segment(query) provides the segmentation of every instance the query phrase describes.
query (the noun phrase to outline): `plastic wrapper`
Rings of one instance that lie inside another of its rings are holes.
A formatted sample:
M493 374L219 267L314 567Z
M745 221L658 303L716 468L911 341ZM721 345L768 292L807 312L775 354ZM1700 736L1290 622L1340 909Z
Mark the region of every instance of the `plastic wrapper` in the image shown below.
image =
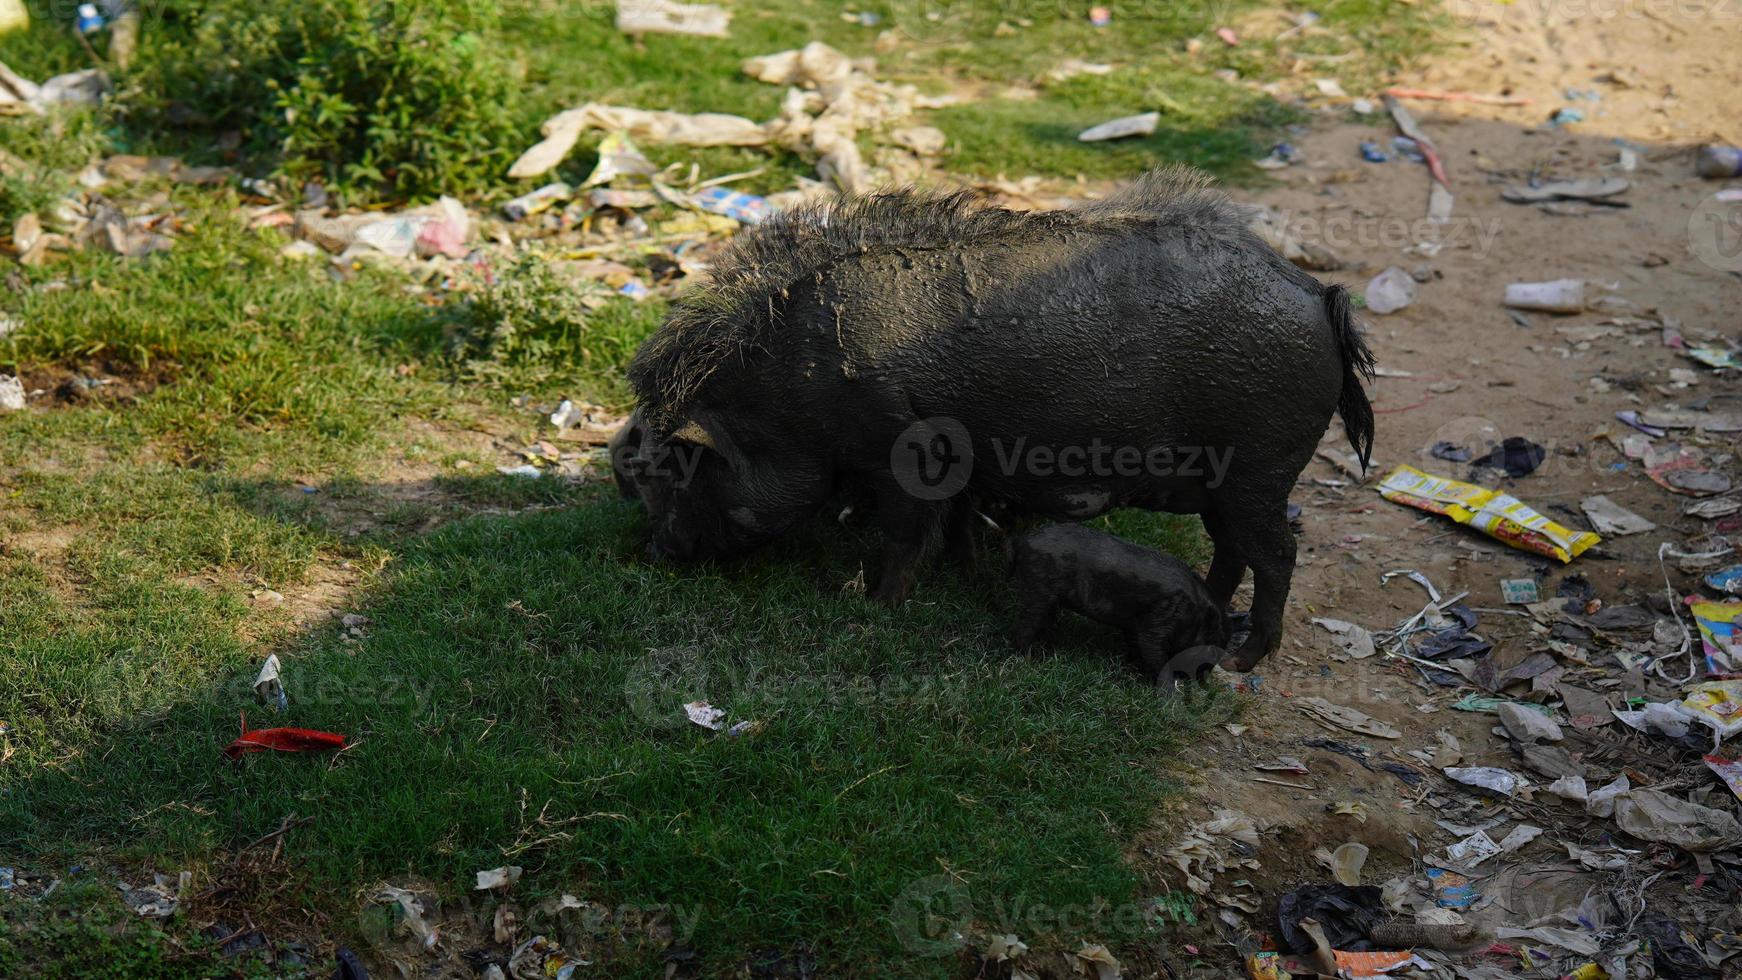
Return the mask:
M1588 532L1576 532L1550 520L1509 495L1467 483L1431 475L1401 464L1379 484L1377 489L1387 500L1448 517L1519 549L1568 562L1602 540L1598 535Z
M1742 730L1742 681L1731 680L1699 684L1681 703L1681 709L1691 717L1714 729L1722 739Z
M1709 673L1728 673L1737 665L1742 663L1742 639L1737 636L1737 620L1742 617L1742 602L1733 601L1724 603L1706 602L1695 602L1688 607L1695 619L1700 634Z

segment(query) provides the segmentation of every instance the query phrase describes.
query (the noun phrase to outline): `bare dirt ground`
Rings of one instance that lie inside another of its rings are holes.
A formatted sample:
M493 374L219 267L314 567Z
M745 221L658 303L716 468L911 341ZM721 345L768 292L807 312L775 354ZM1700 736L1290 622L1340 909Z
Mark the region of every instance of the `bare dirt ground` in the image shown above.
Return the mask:
M1232 895L1242 877L1263 897L1261 912L1201 926L1199 976L1242 973L1234 946L1276 933L1275 899L1300 884L1332 880L1312 852L1357 840L1371 847L1362 883L1401 878L1429 906L1423 861L1463 837L1435 821L1468 826L1502 818L1486 832L1497 841L1521 822L1546 831L1519 851L1483 862L1472 921L1487 928L1531 925L1590 891L1613 895L1605 955L1664 913L1703 937L1737 928L1735 871L1669 847L1616 837L1614 822L1542 793L1510 800L1455 784L1410 750L1436 751L1442 730L1460 743L1464 766L1504 766L1542 788L1554 780L1521 764L1489 713L1452 709L1473 687L1437 685L1418 666L1382 656L1351 661L1311 619L1328 616L1384 631L1422 610L1426 591L1391 570L1416 569L1449 598L1464 592L1501 667L1549 652L1555 665L1543 676L1510 684L1507 693L1556 707L1568 750L1593 789L1626 772L1634 783L1735 813L1736 801L1692 753L1614 722L1584 731L1570 727L1557 687L1571 684L1601 693L1616 708L1626 696L1679 700L1680 689L1622 666L1616 644L1652 636L1598 630L1572 658L1549 650L1551 624L1502 601L1500 580L1536 578L1548 600L1566 575L1584 575L1609 609L1664 595L1658 545L1703 552L1734 526L1681 513L1690 499L1655 485L1617 446L1629 430L1614 413L1669 406L1735 411L1742 387L1664 344L1663 326L1678 324L1690 347L1736 338L1742 276L1701 259L1689 218L1727 183L1695 176L1692 146L1736 130L1734 50L1742 40L1742 5L1517 1L1462 5L1478 21L1467 50L1453 50L1397 85L1529 96L1530 107L1407 102L1443 157L1456 201L1451 222L1436 230L1424 222L1431 178L1419 163L1363 163L1358 143L1372 139L1390 150L1391 125L1382 108L1365 123L1321 125L1298 142L1306 161L1274 173L1281 185L1254 198L1289 211L1298 237L1334 248L1347 265L1319 275L1362 291L1372 276L1393 264L1427 279L1404 311L1365 318L1379 365L1377 466L1360 482L1325 460L1309 465L1292 500L1303 507L1300 555L1282 650L1266 661L1238 733L1199 748L1191 802L1170 815L1154 839L1166 843L1221 808L1244 812L1264 831L1255 855L1260 866L1223 873L1215 892ZM1470 467L1429 455L1442 439L1482 452L1506 436L1524 436L1549 450L1540 470L1513 480L1487 470L1482 478L1571 528L1588 528L1578 501L1600 493L1658 524L1652 532L1613 538L1566 567L1381 498L1373 487L1399 462L1463 481ZM1557 975L1598 957L1488 932L1461 968L1466 976ZM1595 282L1599 308L1569 317L1530 312L1518 323L1500 302L1506 283L1565 278ZM1526 181L1610 177L1630 181L1617 206L1507 204L1500 190ZM1304 696L1349 706L1396 728L1393 740L1325 728L1298 708ZM1621 871L1588 871L1569 858L1564 844L1628 847ZM1700 582L1671 561L1667 570L1679 596L1699 594ZM1365 763L1307 740L1327 738L1372 752ZM1731 464L1729 437L1712 435L1703 447L1719 464ZM1305 762L1306 774L1255 770L1282 755ZM1150 855L1162 879L1179 882L1160 844ZM1555 127L1549 115L1569 105L1586 121ZM1545 874L1565 887L1554 893L1518 883ZM1634 142L1636 170L1622 169L1620 138ZM1414 779L1380 769L1381 761L1410 766ZM1671 369L1692 370L1695 383L1679 388ZM1324 448L1348 453L1335 425ZM1688 668L1681 659L1664 668L1677 678ZM1586 938L1599 931L1559 921ZM1186 953L1168 956L1184 976Z

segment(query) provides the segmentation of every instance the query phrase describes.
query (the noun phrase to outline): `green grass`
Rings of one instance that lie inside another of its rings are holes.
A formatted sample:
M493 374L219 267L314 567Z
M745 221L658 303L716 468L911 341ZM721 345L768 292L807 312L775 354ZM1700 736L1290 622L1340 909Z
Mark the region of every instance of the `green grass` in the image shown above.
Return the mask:
M876 57L878 78L914 82L927 91L975 92L977 101L916 117L942 127L950 140L943 166L962 174L1121 177L1160 163L1187 160L1237 182L1261 177L1250 161L1263 155L1295 114L1254 88L1214 77L1229 68L1255 83L1287 77L1299 61L1312 77L1338 77L1352 93L1366 90L1434 43L1446 24L1434 6L1390 0L1306 0L1287 9L1321 14L1314 29L1277 39L1289 23L1260 0L1210 0L1116 6L1109 27L1091 27L1083 7L1040 0L1011 0L998 4L939 4L884 0L855 4L806 0L775 3L737 6L729 39L652 34L636 40L617 33L610 4L571 5L508 3L490 45L515 54L515 96L505 108L530 146L544 118L587 100L690 112L729 112L762 121L776 116L784 89L755 81L741 72L743 59L824 40L854 57ZM704 175L767 168L739 186L761 194L790 187L795 176L812 174L815 161L780 149L644 146L655 163L697 163ZM158 121L115 119L106 131L112 146L130 152L174 152L200 163L238 162L213 152L211 133L167 129ZM58 26L39 21L28 34L0 38L0 59L32 78L81 66L82 53ZM1086 146L1074 134L1111 117L1161 110L1162 127L1152 136ZM1113 74L1050 81L1046 74L1066 57L1117 65ZM595 133L552 175L536 179L583 179L594 164ZM1248 28L1238 48L1223 46L1212 31L1227 24ZM877 15L875 28L843 21L846 10ZM999 92L1010 84L1029 87L1033 98L1005 99ZM502 186L491 196L503 199L533 184ZM0 195L0 218L17 211ZM1203 41L1202 51L1187 54L1187 39Z
M825 522L737 563L678 569L645 563L646 520L602 479L578 485L495 475L514 450L551 434L539 408L566 396L627 408L623 367L664 307L613 299L591 310L538 259L492 267L490 288L459 272L460 294L367 269L339 283L324 263L285 263L277 234L245 231L230 192L148 186L127 194L166 190L184 218L173 251L136 262L88 252L17 274L0 311L24 326L0 340L0 370L48 387L94 375L117 383L0 421L0 864L67 881L50 901L0 894L0 974L202 976L268 970L216 956L190 929L207 907L157 932L115 906L112 881L191 869L199 892L219 882L271 882L235 898L278 941L345 942L385 958L410 955L368 892L383 880L429 882L453 951L487 931L495 900L470 893L472 873L511 862L527 869L512 897L528 920L618 975L663 976L665 956L694 956L709 974L808 949L828 975L959 976L941 926L1014 932L1042 951L1104 940L1118 953L1153 940L1161 879L1129 851L1169 791L1178 747L1234 708L1226 694L1166 703L1120 663L1107 630L1068 618L1053 649L1025 659L1007 649L1013 606L995 541L978 572L933 568L906 609L890 612L847 587L877 557L876 533ZM885 27L899 32L878 73L938 90L1029 82L1034 100L990 98L931 114L952 140L943 166L957 173L1116 177L1160 161L1187 160L1239 179L1290 110L1212 73L1276 78L1294 54L1360 54L1336 69L1347 84L1422 46L1431 18L1380 0L1314 3L1330 33L1185 56L1183 43L1252 6L1195 2L1115 11L1114 27L1097 31L1066 5L952 6L940 22L907 22L917 4L876 4L877 30L841 21L842 3L785 1L738 9L731 40L618 36L605 8L513 7L502 31L526 75L517 108L529 139L544 114L587 99L771 117L782 92L739 75L739 60L820 37L862 56ZM176 145L99 112L0 124L0 144L31 167L0 186L0 218L51 207L78 168L106 151ZM245 709L251 722L343 731L355 745L339 757L220 758ZM658 161L698 160L705 175L768 163L750 190L778 190L812 164L788 153L647 147ZM1120 512L1105 526L1201 564L1205 539L1191 519ZM43 27L0 42L0 59L34 77L79 66L79 50ZM1074 133L1108 117L1154 108L1164 115L1154 138L1085 147ZM371 618L360 640L317 611L304 622L253 599L264 588ZM249 684L267 652L281 656L292 711L279 718L254 702ZM743 738L715 735L683 720L681 703L698 697L759 726ZM604 932L539 908L565 892L621 913ZM1113 74L1043 82L1060 53L1121 64ZM277 867L244 849L293 813L313 820L289 832ZM628 908L665 908L682 933L651 927ZM581 151L561 175L584 176L592 161Z
M948 976L951 958L913 955L889 921L892 904L945 865L961 876L986 928L1013 902L1057 908L1142 902L1146 884L1122 850L1168 789L1164 761L1228 700L1164 703L1120 664L1104 629L1068 622L1055 652L1024 660L1007 649L1011 608L996 551L976 576L938 568L922 582L920 600L895 613L841 588L877 553L876 534L824 525L741 563L684 570L644 563L645 519L603 483L574 486L443 468L433 501L401 502L393 466L440 457L439 446L414 446L408 422L507 427L534 439L540 426L503 404L516 380L548 391L550 361L591 350L560 382L607 390L656 314L614 307L565 327L539 359L503 362L496 386L458 383L468 367L448 352L443 320L386 276L333 284L322 271L286 262L212 213L169 254L130 264L86 254L34 274L88 285L23 293L14 312L30 326L4 340L4 361L32 375L54 365L154 380L129 395L10 416L0 426L0 522L13 542L0 561L0 713L11 758L0 766L0 836L8 861L36 873L101 859L137 869L219 874L229 857L293 812L316 819L293 833L290 872L310 901L342 917L328 937L366 943L354 896L372 883L415 874L460 897L472 872L512 861L530 868L520 898L570 893L607 905L668 906L698 918L687 945L722 970L763 948L812 948L828 962ZM318 567L355 566L359 591L344 606L374 620L360 643L323 621L296 630L250 603L257 587L293 592ZM228 764L218 755L246 709L255 725L281 723L346 732L357 745L339 760L275 756ZM1121 514L1120 531L1201 561L1202 535L1190 520ZM281 654L293 710L280 720L253 703L249 685L266 650ZM764 727L749 738L717 737L682 720L680 704L698 696ZM657 975L665 942L645 939L614 948L626 971ZM1041 930L1026 939L1067 946L1084 937ZM59 947L22 926L24 949Z

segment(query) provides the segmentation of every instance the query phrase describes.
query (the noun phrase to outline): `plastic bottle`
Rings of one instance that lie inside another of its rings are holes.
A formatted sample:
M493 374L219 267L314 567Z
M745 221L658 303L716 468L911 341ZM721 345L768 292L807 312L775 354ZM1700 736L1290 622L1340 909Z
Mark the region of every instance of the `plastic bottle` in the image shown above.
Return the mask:
M1577 313L1585 310L1586 300L1585 282L1575 279L1563 279L1549 282L1509 284L1506 288L1504 301L1506 306L1515 308L1560 313Z

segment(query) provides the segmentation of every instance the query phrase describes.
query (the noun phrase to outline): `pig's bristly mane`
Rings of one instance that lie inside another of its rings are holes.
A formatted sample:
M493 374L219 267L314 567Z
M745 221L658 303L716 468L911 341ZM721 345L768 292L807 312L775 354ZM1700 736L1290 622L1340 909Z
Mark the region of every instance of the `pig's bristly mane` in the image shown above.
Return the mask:
M907 189L816 203L784 212L737 235L714 261L711 279L688 290L675 302L663 326L641 347L628 372L650 426L662 436L681 422L681 415L716 369L744 358L779 321L780 302L790 286L847 256L883 247L948 248L1018 236L1028 239L1051 232L1098 227L1162 226L1185 227L1208 236L1233 238L1245 233L1246 213L1211 185L1210 177L1187 167L1151 170L1109 198L1079 208L1046 212L1020 212L976 205L970 191L942 193Z

